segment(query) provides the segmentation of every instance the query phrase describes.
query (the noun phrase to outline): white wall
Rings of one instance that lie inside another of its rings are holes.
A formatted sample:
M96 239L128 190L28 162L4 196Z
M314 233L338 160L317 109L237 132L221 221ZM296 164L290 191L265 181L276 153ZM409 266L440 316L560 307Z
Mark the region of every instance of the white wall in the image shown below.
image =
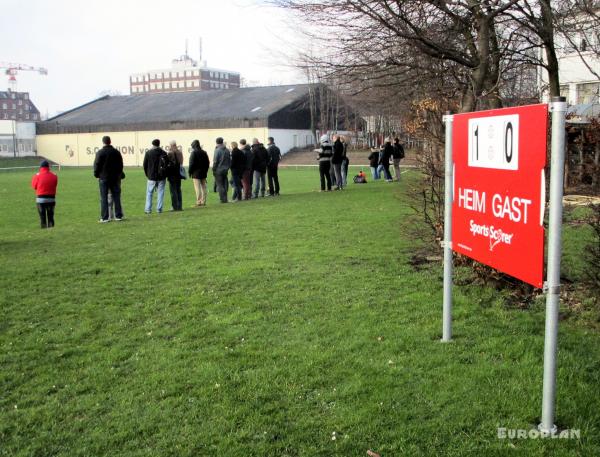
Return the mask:
M303 148L313 144L313 136L310 130L273 129L272 129L268 129L268 132L267 136L273 137L275 143L280 149L282 154L286 154L291 149L295 147ZM264 144L266 145L268 139L264 137ZM263 140L259 138L259 140Z

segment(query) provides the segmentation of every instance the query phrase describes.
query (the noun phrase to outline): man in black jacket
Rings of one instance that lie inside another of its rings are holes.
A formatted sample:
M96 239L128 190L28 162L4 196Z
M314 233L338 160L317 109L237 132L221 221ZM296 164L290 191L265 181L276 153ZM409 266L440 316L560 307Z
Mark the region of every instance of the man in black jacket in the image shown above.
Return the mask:
M267 173L269 185L269 196L278 196L280 192L280 187L278 177L278 164L281 158L281 153L279 148L275 145L273 137L268 137L268 146L267 151L269 156Z
M251 148L247 143L245 139L240 139L241 150L244 155L245 161L245 167L242 179L243 191L243 195L245 201L251 199L252 193L253 169L253 164L254 154Z
M233 141L231 144L231 170L233 190L232 201L237 202L243 200L242 189L242 179L246 164L246 159L243 152L238 147L237 142Z
M167 171L165 167L169 161L166 152L160 146L160 140L156 139L151 142L153 147L146 152L143 163L143 167L148 180L147 183L147 188L145 210L145 214L150 214L152 210L152 200L154 191L157 190L157 204L156 208L158 213L162 213L165 186Z
M341 141L338 135L334 136L333 153L331 160L331 163L334 169L336 190L340 190L343 188L342 171L342 164L343 160L344 146Z
M191 178L192 178L195 190L197 200L196 201L196 206L205 206L207 193L206 184L207 174L210 167L210 161L207 152L203 150L198 140L194 140L191 145L192 151L190 155L188 173Z
M394 141L393 148L393 164L395 172L395 180L400 182L400 174L401 176L400 167L400 161L404 158L405 154L403 146L400 142L399 138L396 137Z
M265 178L268 162L268 153L263 144L259 142L257 138L253 138L252 152L254 153L253 164L254 198L258 198L259 188L260 186L261 197L265 197L265 193L266 187Z
M115 209L115 220L120 221L123 219L123 214L120 197L121 191L120 184L123 173L123 161L121 153L111 145L111 140L109 136L103 136L102 141L104 146L96 154L94 164L94 176L99 179L99 184L101 204L101 217L99 223L109 222L109 216L108 193L111 193Z

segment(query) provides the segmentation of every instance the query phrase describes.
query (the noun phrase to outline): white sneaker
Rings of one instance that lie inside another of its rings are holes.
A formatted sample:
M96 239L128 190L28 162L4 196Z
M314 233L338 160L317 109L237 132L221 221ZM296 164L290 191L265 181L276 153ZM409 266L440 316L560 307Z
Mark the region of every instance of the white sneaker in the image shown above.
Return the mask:
M99 223L107 223L111 221L108 219L101 219L100 218Z

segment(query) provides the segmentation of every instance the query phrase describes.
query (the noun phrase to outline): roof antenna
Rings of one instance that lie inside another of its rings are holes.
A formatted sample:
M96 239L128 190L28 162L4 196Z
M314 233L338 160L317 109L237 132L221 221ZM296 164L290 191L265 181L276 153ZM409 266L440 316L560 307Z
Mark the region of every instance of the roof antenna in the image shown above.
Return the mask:
M185 42L185 56L187 60L188 54L188 40L186 37Z

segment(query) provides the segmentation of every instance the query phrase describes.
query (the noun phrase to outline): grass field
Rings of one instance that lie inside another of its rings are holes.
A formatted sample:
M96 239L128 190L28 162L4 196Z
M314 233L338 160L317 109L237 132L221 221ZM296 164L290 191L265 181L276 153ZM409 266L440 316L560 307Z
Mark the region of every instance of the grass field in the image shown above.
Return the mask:
M281 171L282 197L221 206L212 192L206 208L192 209L192 184L184 181L184 212L143 215L145 183L141 170L129 169L122 188L126 222L100 224L97 185L89 169L61 170L54 230L40 230L29 183L32 171L0 173L0 298L0 456L365 456L367 448L386 456L501 456L600 456L600 335L598 330L571 319L561 322L559 339L557 420L559 427L580 430L579 440L498 440L497 427L528 429L538 424L541 406L544 321L543 305L525 311L505 308L494 290L471 285L455 288L454 343L441 344L441 264L435 263L416 271L408 262L419 242L409 237L409 226L419 223L406 204L408 188L417 175L408 173L403 184L372 183L326 194L317 193L318 173L313 169ZM573 265L581 253L569 252Z

